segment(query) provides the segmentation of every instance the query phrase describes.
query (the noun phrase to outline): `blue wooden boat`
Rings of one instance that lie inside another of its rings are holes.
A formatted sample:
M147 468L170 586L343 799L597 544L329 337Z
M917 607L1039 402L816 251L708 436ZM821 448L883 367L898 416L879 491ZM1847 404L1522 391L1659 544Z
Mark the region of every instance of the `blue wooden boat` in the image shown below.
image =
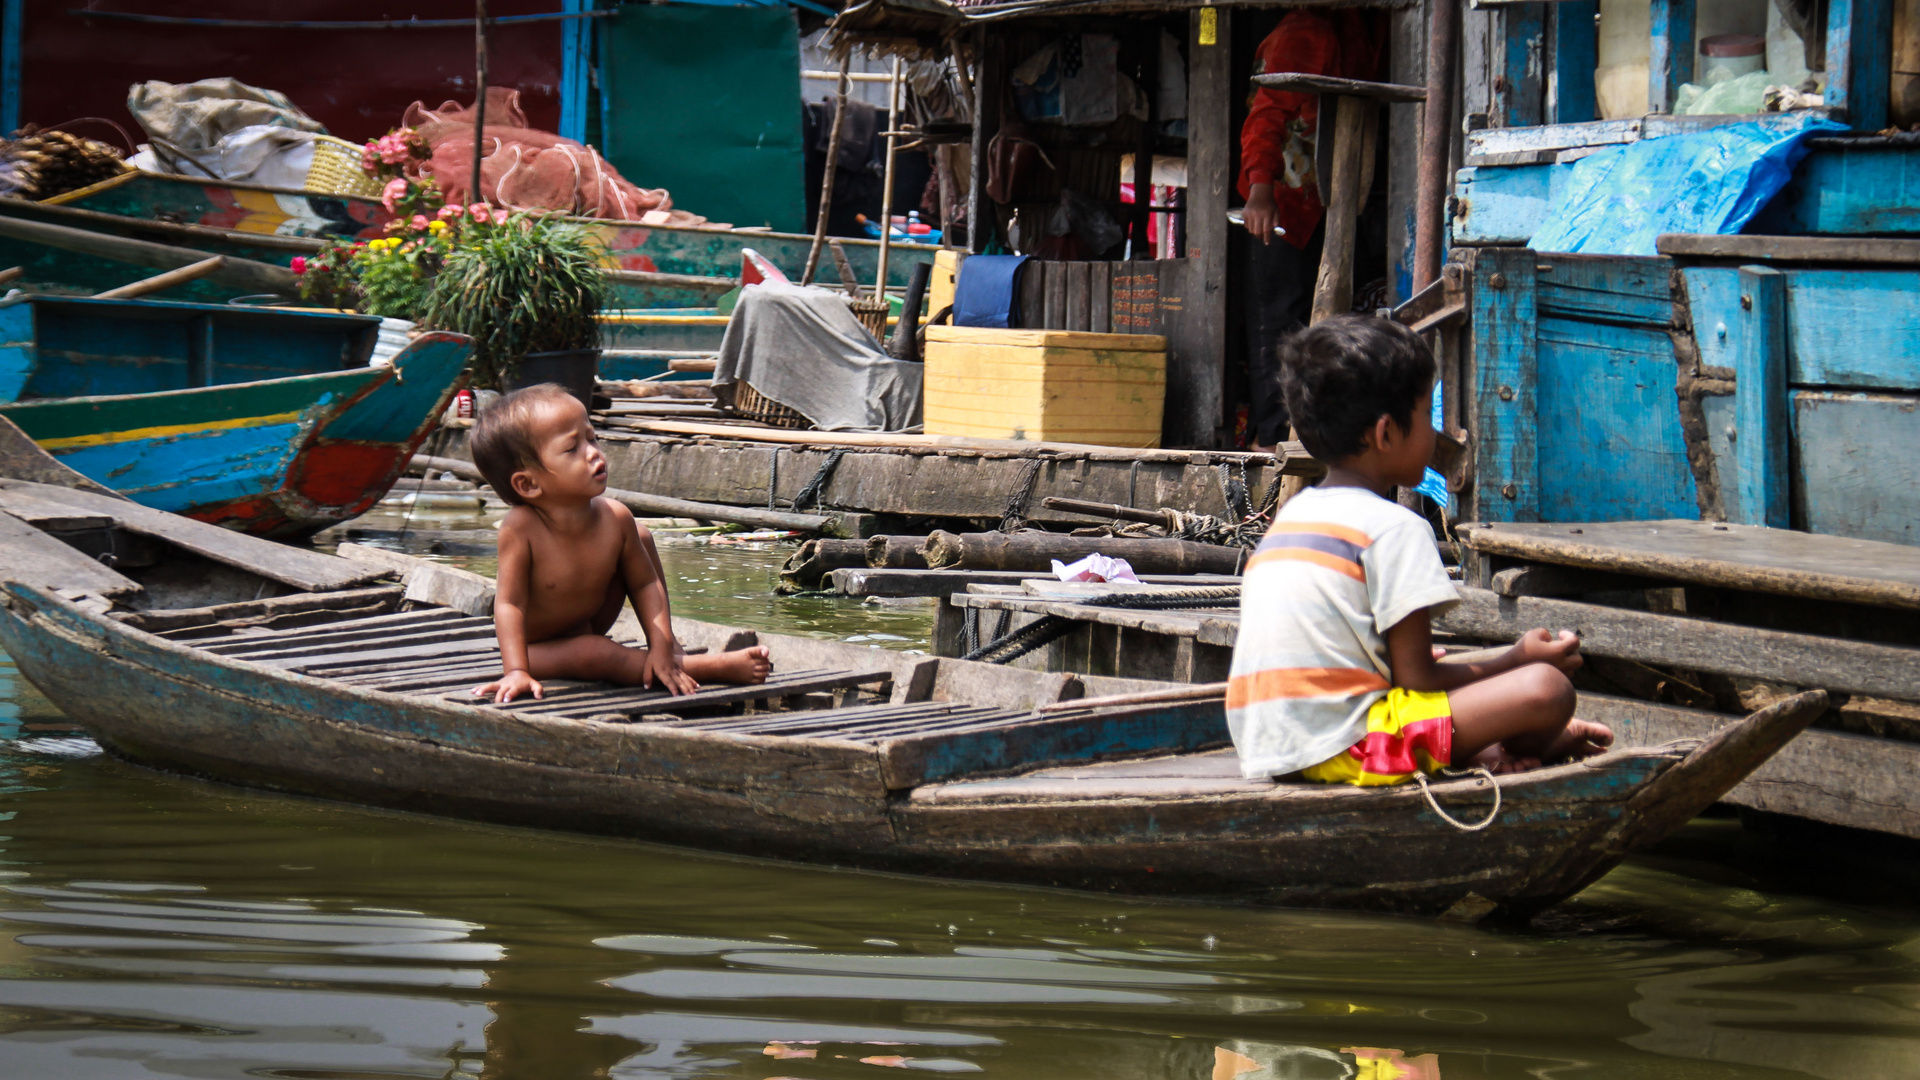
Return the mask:
M110 751L144 763L244 785L446 815L650 839L755 855L946 876L1219 901L1481 917L1496 911L1522 916L1569 896L1707 807L1797 734L1827 705L1824 691L1802 693L1702 737L1616 750L1588 760L1511 776L1444 778L1427 787L1361 788L1242 779L1230 749L1220 689L1012 669L675 620L688 649L767 645L775 670L764 685L706 687L684 698L639 688L550 680L544 699L477 705L468 691L499 671L488 580L381 552L377 566L403 570L406 586L366 587L365 563L283 548L296 568L236 545L252 537L193 535L194 523L64 485L56 463L22 468L0 439L0 475L0 496L0 645L28 679ZM166 558L211 542L235 571L190 597L174 592ZM104 567L89 551L127 549L102 529L152 538L145 569ZM1607 700L1588 700L1584 713L1607 716Z
M470 339L445 332L420 335L386 367L367 366L380 320L363 316L154 301L89 299L27 295L0 301L0 413L75 471L153 507L263 536L298 537L363 513L385 494L465 380Z

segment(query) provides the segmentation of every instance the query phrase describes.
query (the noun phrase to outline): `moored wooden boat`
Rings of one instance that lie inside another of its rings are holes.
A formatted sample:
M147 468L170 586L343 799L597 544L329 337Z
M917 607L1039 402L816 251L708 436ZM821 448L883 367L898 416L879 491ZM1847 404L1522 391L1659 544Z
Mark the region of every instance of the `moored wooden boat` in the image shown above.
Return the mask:
M181 611L145 605L141 594L58 584L64 574L105 570L83 558L54 568L1 556L0 645L38 688L110 750L141 762L247 785L447 815L652 839L732 852L936 875L1226 901L1435 914L1530 913L1568 896L1703 809L1803 728L1826 704L1823 692L1801 695L1698 739L1616 750L1596 758L1510 777L1446 779L1421 788L1368 789L1242 780L1228 750L1221 700L1183 689L1005 668L675 621L688 648L767 644L776 672L765 686L711 687L678 699L657 691L552 681L546 699L480 706L466 692L498 669L486 595L439 587L442 570L411 575L404 589L311 592ZM0 480L0 510L39 504L47 527L113 508L57 487Z
M420 334L386 367L367 366L379 321L371 317L151 301L105 300L27 295L0 301L0 413L70 468L150 506L262 535L295 538L361 514L386 493L465 380L470 341L459 334Z
M37 204L12 199L0 204L0 215L86 228L286 266L297 255L312 253L319 238L378 238L392 215L376 200L135 171ZM811 236L719 227L663 227L628 221L578 219L605 245L610 266L623 270L710 277L738 277L742 248L753 248L797 280L809 254ZM0 266L24 266L28 284L44 290L98 292L126 282L123 264L0 237ZM711 307L712 291L666 285L615 283L614 305L625 308ZM889 285L904 288L918 263L931 263L936 246L893 243L889 263ZM870 282L877 269L878 241L846 238L842 243L860 279ZM232 289L203 281L184 287L179 296L218 303L236 295Z

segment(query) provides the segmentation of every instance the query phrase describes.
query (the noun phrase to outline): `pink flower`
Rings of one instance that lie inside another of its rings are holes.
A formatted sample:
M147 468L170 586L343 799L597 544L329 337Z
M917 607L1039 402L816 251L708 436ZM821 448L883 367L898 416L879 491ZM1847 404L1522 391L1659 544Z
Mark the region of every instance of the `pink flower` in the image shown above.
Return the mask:
M436 216L441 220L446 220L460 217L466 208L458 204L448 204L441 207Z
M491 220L493 212L491 207L484 203L477 203L468 207L467 211L475 222L484 224Z
M395 211L395 201L408 195L409 185L407 180L399 178L390 181L383 190L381 200L384 207L390 212Z
M387 164L403 164L413 155L408 139L409 132L393 132L377 140L376 146L380 159Z
M429 221L424 215L416 214L411 218L409 224L415 231L424 230L428 227Z
M302 256L295 256L291 262L291 271L297 275L305 273L308 267L307 259Z

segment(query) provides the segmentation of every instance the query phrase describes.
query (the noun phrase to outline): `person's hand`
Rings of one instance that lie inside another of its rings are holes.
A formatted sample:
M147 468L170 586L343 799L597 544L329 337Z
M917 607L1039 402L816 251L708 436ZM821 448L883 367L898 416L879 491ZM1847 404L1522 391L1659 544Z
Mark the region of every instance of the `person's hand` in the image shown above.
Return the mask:
M1244 225L1253 239L1263 244L1270 244L1275 236L1274 230L1278 225L1278 209L1272 195L1272 184L1250 184L1249 197L1243 212Z
M524 694L530 693L536 699L543 697L543 686L524 670L516 669L506 673L499 679L473 690L472 694L476 697L491 696L496 704L505 704Z
M1577 634L1570 630L1562 630L1556 635L1541 627L1526 632L1513 647L1512 652L1521 664L1538 662L1550 664L1564 673L1570 673L1582 665L1583 659L1579 652L1580 640Z
M655 649L650 647L643 673L643 685L650 686L657 680L662 688L677 696L691 693L699 688L699 684L685 672L681 662L682 653L674 647Z

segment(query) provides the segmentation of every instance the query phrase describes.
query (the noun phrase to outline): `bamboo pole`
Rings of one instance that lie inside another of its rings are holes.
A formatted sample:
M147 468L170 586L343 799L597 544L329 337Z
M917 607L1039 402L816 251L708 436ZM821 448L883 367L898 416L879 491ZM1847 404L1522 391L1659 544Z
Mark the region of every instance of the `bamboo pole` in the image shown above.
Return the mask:
M484 130L488 77L487 0L475 0L476 91L474 120L473 155L470 189L468 196L468 204L484 201L481 188Z
M815 230L801 283L808 286L813 281L826 235L837 171L839 144L848 102L851 51L841 60L837 89L836 105L823 172L823 179Z
M881 230L876 283L874 296L876 300L885 301L888 270L895 164L902 65L898 56L893 58L889 92L889 101L883 198L881 217Z
M208 276L225 268L227 261L225 256L216 255L200 261L93 295L93 299L131 299L161 291Z

